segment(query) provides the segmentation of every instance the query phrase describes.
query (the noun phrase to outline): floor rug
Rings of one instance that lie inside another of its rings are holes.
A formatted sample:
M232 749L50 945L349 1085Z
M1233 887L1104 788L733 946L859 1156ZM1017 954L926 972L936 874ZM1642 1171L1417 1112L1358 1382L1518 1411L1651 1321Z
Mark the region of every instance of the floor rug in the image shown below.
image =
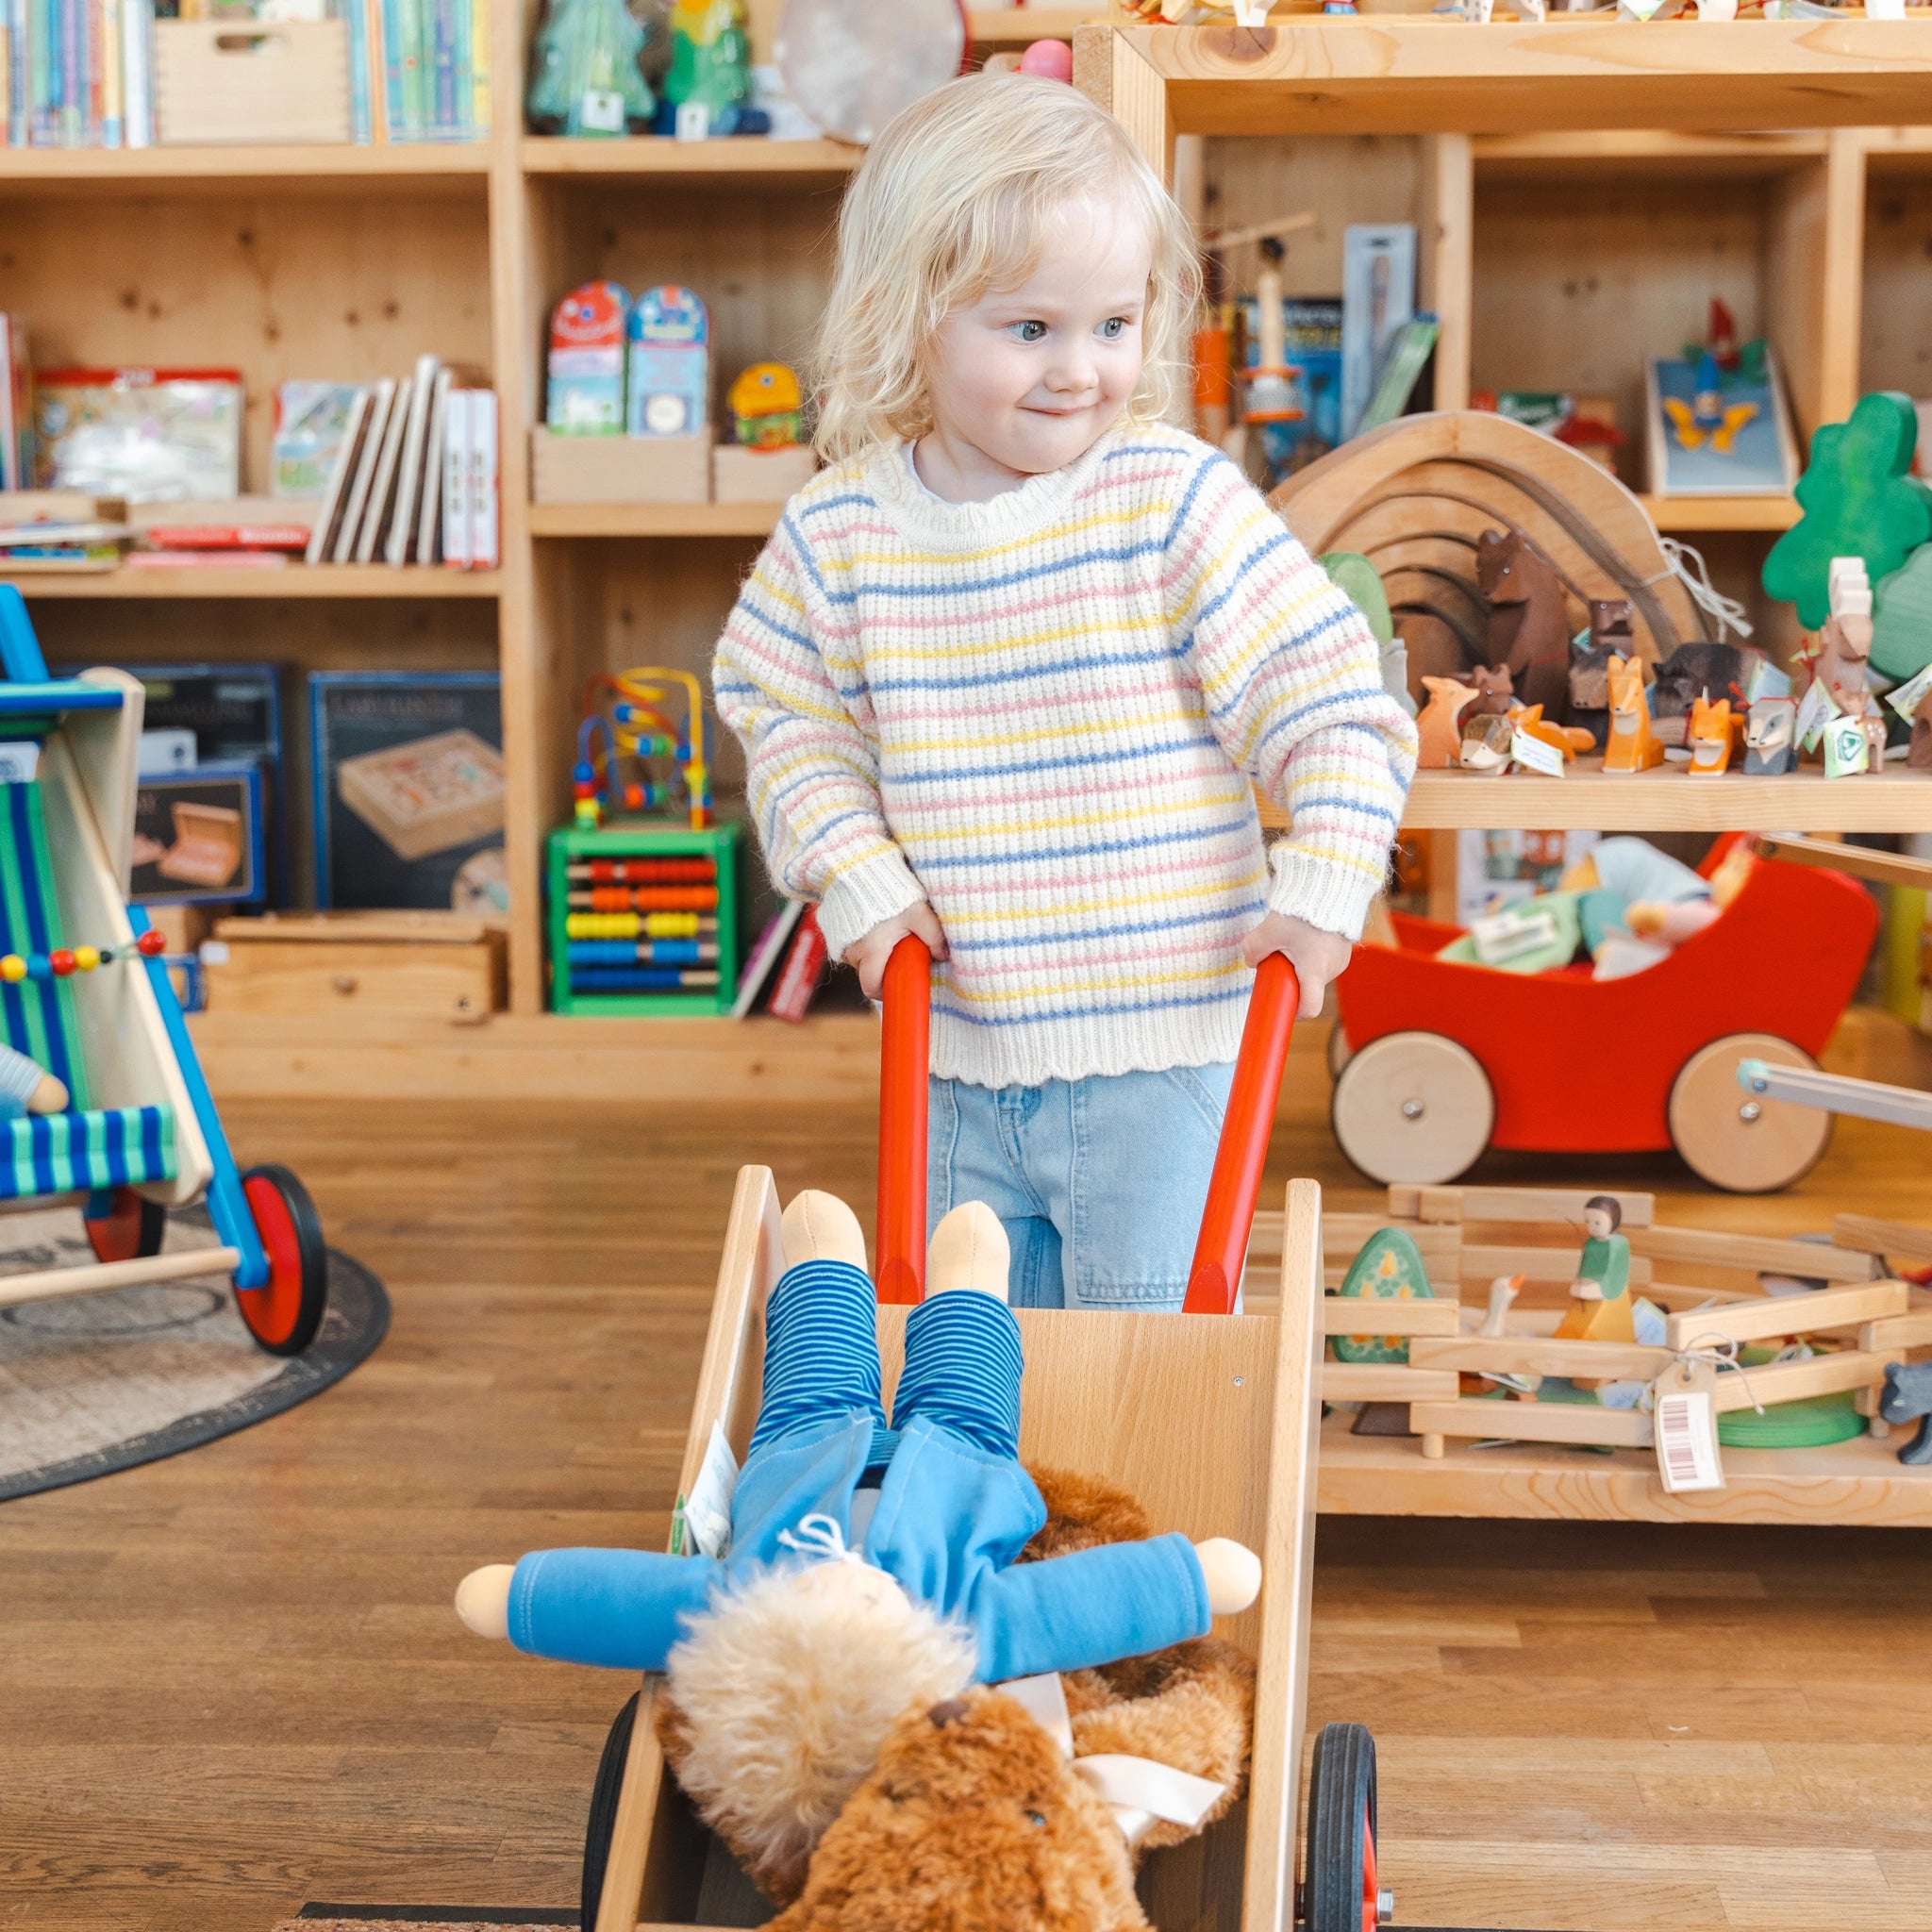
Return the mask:
M292 1361L267 1355L249 1337L225 1277L216 1274L98 1294L0 1307L0 1501L69 1485L195 1447L291 1407L339 1380L377 1347L389 1324L390 1303L381 1283L355 1260L330 1249L328 1309L315 1342ZM76 1208L33 1209L0 1217L0 1276L93 1261ZM219 1246L204 1209L170 1213L163 1251Z

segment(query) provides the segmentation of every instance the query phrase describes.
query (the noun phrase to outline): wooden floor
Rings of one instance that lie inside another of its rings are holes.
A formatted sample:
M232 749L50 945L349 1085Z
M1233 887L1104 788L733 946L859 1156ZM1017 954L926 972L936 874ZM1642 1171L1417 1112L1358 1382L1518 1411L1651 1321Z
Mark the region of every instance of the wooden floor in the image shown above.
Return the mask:
M548 1542L660 1543L733 1172L747 1158L774 1164L785 1194L807 1183L841 1190L870 1218L872 1123L865 1113L482 1108L445 1112L249 1104L227 1110L243 1157L287 1159L309 1180L333 1238L385 1277L396 1304L393 1333L373 1361L314 1403L192 1454L0 1510L0 1931L262 1932L306 1900L574 1905L582 1823L598 1745L626 1686L614 1676L535 1662L466 1637L448 1606L463 1571ZM1926 1932L1932 1917L1932 1548L1919 1533L1331 1520L1321 1533L1311 1721L1364 1720L1379 1737L1385 1874L1407 1925ZM1827 1160L1790 1196L1750 1203L1707 1195L1665 1159L1584 1169L1580 1177L1666 1190L1673 1218L1772 1231L1822 1226L1838 1208L1932 1222L1925 1138L1846 1122ZM1325 1135L1326 1081L1312 1035L1298 1044L1274 1167L1317 1175L1337 1206L1374 1206ZM1932 1086L1932 1051L1888 1024L1852 1024L1833 1063ZM1507 1161L1488 1175L1574 1177L1575 1165Z

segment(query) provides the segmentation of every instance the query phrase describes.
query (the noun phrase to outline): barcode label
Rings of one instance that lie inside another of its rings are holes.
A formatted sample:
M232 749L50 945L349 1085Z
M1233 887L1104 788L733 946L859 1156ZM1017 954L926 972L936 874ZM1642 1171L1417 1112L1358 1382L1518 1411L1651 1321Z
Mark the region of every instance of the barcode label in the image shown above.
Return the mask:
M1654 1422L1656 1449L1660 1477L1668 1493L1723 1489L1724 1481L1709 1391L1703 1390L1659 1394L1656 1403Z

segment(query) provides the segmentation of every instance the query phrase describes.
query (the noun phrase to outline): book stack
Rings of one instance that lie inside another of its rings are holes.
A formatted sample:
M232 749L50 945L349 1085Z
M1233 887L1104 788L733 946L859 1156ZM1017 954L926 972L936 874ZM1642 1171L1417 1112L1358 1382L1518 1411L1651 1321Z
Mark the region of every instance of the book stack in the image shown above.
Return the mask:
M356 391L304 553L308 563L446 564L458 568L493 568L498 561L497 408L492 391L456 387L450 370L434 356L424 355L409 377L382 380Z
M194 129L157 127L157 13L164 32L176 22L257 17L283 22L341 20L346 27L350 139L358 143L487 139L492 108L487 0L278 0L240 7L227 0L0 0L0 146L141 148L163 140L193 142Z

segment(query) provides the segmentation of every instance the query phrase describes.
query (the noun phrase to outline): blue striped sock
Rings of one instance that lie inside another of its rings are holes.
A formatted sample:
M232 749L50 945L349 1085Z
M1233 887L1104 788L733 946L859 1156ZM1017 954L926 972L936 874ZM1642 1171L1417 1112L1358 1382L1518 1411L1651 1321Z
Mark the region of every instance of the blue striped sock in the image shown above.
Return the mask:
M1018 1324L1009 1308L994 1297L974 1290L957 1290L935 1295L910 1310L907 1324L905 1368L894 1397L893 1428L901 1431L917 1415L924 1415L994 1456L1017 1457L1023 1354Z
M755 1455L792 1429L857 1410L870 1411L875 1426L870 1462L889 1460L893 1440L886 1429L876 1341L874 1290L863 1271L846 1262L815 1259L789 1269L773 1291L767 1308L763 1387L759 1416L747 1455Z

